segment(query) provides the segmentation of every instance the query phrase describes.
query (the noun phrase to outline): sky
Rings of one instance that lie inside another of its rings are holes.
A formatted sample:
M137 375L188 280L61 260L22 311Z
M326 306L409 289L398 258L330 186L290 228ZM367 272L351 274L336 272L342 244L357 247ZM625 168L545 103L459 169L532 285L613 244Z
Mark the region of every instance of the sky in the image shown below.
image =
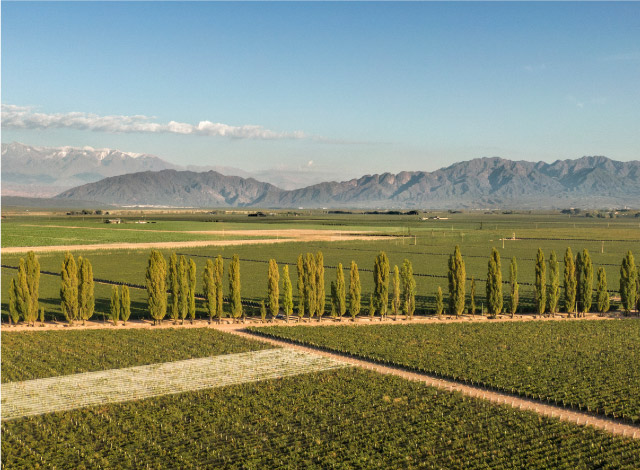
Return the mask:
M599 154L623 161L640 159L640 3L510 3L481 2L417 3L293 3L50 2L36 3L2 1L2 141L42 146L88 146L154 154L177 164L233 166L248 171L271 170L310 172L326 178L341 179L387 171L432 170L472 158L497 156L514 160L549 161Z

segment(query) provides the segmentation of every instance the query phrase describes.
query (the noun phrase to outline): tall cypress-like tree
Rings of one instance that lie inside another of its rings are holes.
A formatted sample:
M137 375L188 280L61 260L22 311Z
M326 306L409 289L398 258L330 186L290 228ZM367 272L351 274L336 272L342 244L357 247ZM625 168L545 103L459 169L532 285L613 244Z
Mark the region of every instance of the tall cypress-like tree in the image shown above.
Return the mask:
M231 313L233 318L236 319L240 318L243 314L243 310L241 302L241 292L240 269L240 263L238 254L234 254L229 267L229 292Z
M564 269L564 307L570 317L575 312L576 294L576 286L575 267L574 258L570 247L568 247L565 254L564 261L565 266Z
M336 297L337 302L336 306L337 314L341 321L346 311L346 285L344 275L343 267L342 263L339 263L336 272Z
M121 304L121 308L120 312L123 323L125 325L129 318L131 313L130 304L130 293L128 285L123 285L122 287Z
M61 303L61 308L66 320L71 324L78 318L78 291L77 266L74 257L70 252L66 252L61 271L61 287L60 291Z
M188 290L189 311L190 323L192 324L195 319L196 311L195 297L196 287L196 283L197 269L196 264L193 259L189 260L188 282L189 292Z
M502 312L503 305L502 284L502 278L500 256L497 249L493 248L488 264L488 271L486 289L488 308L489 314L498 315Z
M436 315L440 318L444 309L443 298L442 288L439 286L436 292Z
M639 266L636 272L636 311L639 316L640 314L640 266Z
M121 305L118 285L113 285L112 290L110 302L110 317L114 325L117 326L120 318L120 313Z
M207 259L203 273L203 289L206 300L206 305L209 316L209 324L216 315L217 300L216 297L216 289L217 287L214 278L214 265L213 260Z
M412 263L408 259L404 259L400 274L402 286L402 309L407 319L411 319L415 311L415 304L416 284L413 273Z
M580 317L582 313L583 307L582 278L584 270L583 259L583 252L578 252L575 259L575 267L576 289L576 317Z
M279 312L279 284L280 278L278 265L275 259L269 259L268 278L268 284L267 288L268 294L268 310L274 320Z
M548 298L548 313L553 316L557 313L559 297L559 265L555 251L553 249L550 253L549 262L549 282L547 300Z
M336 281L331 281L330 284L330 300L331 310L330 314L332 318L337 318L337 312L338 308L337 306L338 302L338 298Z
M79 315L83 324L92 317L95 308L94 285L92 266L88 258L78 257L78 293Z
M394 320L397 320L398 313L401 307L400 271L397 265L394 265L392 278L391 279L392 287L393 287L391 304L394 316Z
M476 309L477 309L475 301L476 293L476 283L474 278L471 279L470 292L470 311L472 315L476 315Z
M372 321L375 314L376 310L375 306L374 293L369 293L369 298L368 313Z
M582 316L584 317L587 312L590 312L593 298L593 264L589 253L587 249L584 249L582 255L582 261L581 284L580 288L582 304Z
M325 309L325 302L326 294L325 290L324 267L323 255L321 251L318 251L315 256L316 264L315 270L316 288L316 306L315 311L318 316L318 321L320 321Z
M610 298L607 289L606 271L605 271L604 267L600 266L597 272L597 291L596 295L597 307L598 312L602 314L608 312L610 305Z
M29 284L26 264L24 258L20 258L17 280L17 304L19 313L23 318L27 325L35 324L35 320L37 316L37 312L33 310L32 297L29 288Z
M285 317L286 322L289 323L289 317L293 312L293 302L292 285L289 274L289 268L286 264L283 268L282 280L283 284L282 288L283 292L283 309Z
M298 301L298 316L299 320L303 318L305 313L305 268L304 259L302 254L300 254L297 259L297 272L298 280L297 278Z
M266 319L267 311L267 309L264 300L260 300L260 310L261 322L264 323Z
M316 287L317 289L316 272L316 263L315 256L311 253L307 253L305 257L304 266L304 271L305 275L304 278L305 296L304 294L305 302L305 309L309 315L310 322L316 312L317 300Z
M180 317L180 305L179 301L180 295L180 279L178 271L178 259L175 252L171 254L169 261L168 283L171 294L170 297L170 308L169 312L174 325L176 324Z
M35 319L39 310L39 293L40 271L40 264L38 259L33 251L29 251L27 256L26 263L27 284L31 300L30 304L31 310L31 316L35 325Z
M449 310L452 315L460 316L463 313L465 304L465 283L466 275L465 264L460 251L459 246L456 245L454 252L449 258L449 269L448 273L449 289Z
M167 276L167 262L161 253L153 249L150 255L146 272L146 286L148 297L148 307L150 315L154 322L154 325L162 321L166 314L167 304L166 282Z
M374 310L380 313L381 319L386 315L388 303L389 281L389 261L385 252L381 251L377 256L375 260L373 273L374 281L374 289L373 304Z
M181 324L183 324L189 310L189 272L188 263L184 255L181 255L179 259L178 268L178 278L179 292L178 301Z
M353 322L360 312L361 308L361 283L359 275L358 267L354 260L353 262L352 260L350 268L350 276L349 299L349 310Z
M221 322L222 317L224 316L223 301L223 287L224 265L223 257L219 254L216 258L214 265L214 281L215 287L216 309L216 313L218 318L218 322Z
M628 252L622 261L620 272L620 287L621 305L625 315L629 315L631 311L634 307L636 302L636 281L638 274L635 263L634 257L631 251Z
M517 310L518 305L519 301L519 286L517 280L517 261L515 256L513 256L510 265L510 308L511 318L513 318Z
M546 305L546 266L544 254L541 248L538 248L535 267L535 285L534 297L537 313L544 316Z
M9 323L13 323L15 326L19 322L20 314L18 304L18 291L16 279L15 277L11 279L9 291Z

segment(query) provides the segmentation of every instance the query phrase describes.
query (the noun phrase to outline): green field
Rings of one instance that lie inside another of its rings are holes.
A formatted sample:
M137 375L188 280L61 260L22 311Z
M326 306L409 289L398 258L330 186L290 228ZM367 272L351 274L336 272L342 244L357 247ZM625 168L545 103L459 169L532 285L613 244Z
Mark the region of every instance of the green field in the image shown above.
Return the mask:
M640 421L640 319L629 319L616 321L565 321L471 324L391 325L307 327L303 326L250 328L260 333L387 363L537 399L544 399L561 406L571 406L606 416L621 417L634 422Z
M640 460L640 443L598 431L452 393L442 391L398 378L355 369L336 370L118 404L105 405L2 422L2 464L7 468L37 468L41 466L72 468L331 468L436 468L459 469L492 468L563 469L633 469Z
M180 249L174 250L194 257L198 267L198 290L201 290L201 274L206 258L220 254L228 260L235 252L241 257L242 294L244 299L256 301L266 297L267 260L274 258L280 263L294 264L299 253L322 250L325 259L327 289L335 275L334 266L341 262L346 268L354 259L360 267L365 300L373 288L372 270L375 254L382 249L389 255L391 266L400 265L405 257L412 261L417 283L417 315L433 314L435 308L434 295L439 285L447 292L447 259L456 244L460 245L466 264L467 277L477 279L477 305L483 308L488 256L493 246L499 249L502 259L503 280L508 279L508 263L513 255L518 259L521 305L521 312L533 311L534 257L539 246L547 257L553 248L561 261L568 245L575 254L585 248L590 251L595 271L599 265L606 269L609 289L613 293L618 289L620 262L628 249L640 256L640 222L634 217L611 219L593 219L556 214L445 214L450 220L423 220L418 216L344 215L312 213L295 216L283 215L258 219L239 215L148 215L158 223L139 225L113 225L113 230L47 229L73 232L73 237L86 236L104 232L120 241L129 235L149 237L151 241L162 240L164 236L191 237L199 234L147 232L149 228L163 230L260 229L307 228L352 230L357 229L377 230L387 234L404 234L406 238L341 242L287 243L265 246L253 245ZM104 250L81 252L93 262L94 277L143 285L149 251L145 250ZM15 224L68 225L105 227L98 219L67 218L39 216L21 217L12 222L11 218L2 221L3 243ZM59 278L43 275L41 279L41 300L46 309L47 318L63 320L59 306ZM39 253L42 269L59 273L64 253ZM96 319L108 311L109 287L96 286ZM146 293L132 289L133 319L145 316ZM8 285L15 271L2 268L2 314L6 322ZM5 254L3 264L17 267L19 255ZM141 228L140 232L121 231L123 227ZM505 240L503 249L501 238L511 238L515 231L517 240ZM205 316L204 308L199 305L198 316ZM172 251L163 249L164 255L168 257ZM295 268L291 266L291 276L295 279ZM617 308L617 301L612 301L612 308ZM257 314L254 310L248 309L248 314Z
M13 333L3 331L1 335L2 351L2 382L22 381L40 378L158 363L259 350L270 346L206 328L174 329L170 328L153 330L141 329L117 330L115 326L113 330L99 330L41 331Z

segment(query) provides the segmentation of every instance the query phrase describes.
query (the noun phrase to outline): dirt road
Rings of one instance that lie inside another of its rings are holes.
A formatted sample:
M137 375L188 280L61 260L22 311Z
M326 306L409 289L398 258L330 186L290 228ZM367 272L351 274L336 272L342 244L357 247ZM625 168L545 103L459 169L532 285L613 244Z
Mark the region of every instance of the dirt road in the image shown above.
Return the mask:
M0 250L2 254L24 253L30 251L39 253L46 252L110 250L167 249L191 247L254 245L299 242L370 240L385 239L389 237L366 232L349 232L318 230L306 230L289 229L285 230L263 230L195 232L177 232L181 233L196 233L225 236L241 235L246 236L267 236L272 237L276 234L276 238L251 239L229 239L165 242L117 243L66 245L11 247L5 247Z

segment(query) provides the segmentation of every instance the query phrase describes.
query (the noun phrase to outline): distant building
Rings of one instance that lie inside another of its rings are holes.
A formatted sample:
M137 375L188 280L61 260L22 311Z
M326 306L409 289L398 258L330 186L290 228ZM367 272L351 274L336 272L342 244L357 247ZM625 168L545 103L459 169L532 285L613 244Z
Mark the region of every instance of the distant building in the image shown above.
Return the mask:
M106 219L105 222L107 224L122 224L121 219L117 218L118 219Z

